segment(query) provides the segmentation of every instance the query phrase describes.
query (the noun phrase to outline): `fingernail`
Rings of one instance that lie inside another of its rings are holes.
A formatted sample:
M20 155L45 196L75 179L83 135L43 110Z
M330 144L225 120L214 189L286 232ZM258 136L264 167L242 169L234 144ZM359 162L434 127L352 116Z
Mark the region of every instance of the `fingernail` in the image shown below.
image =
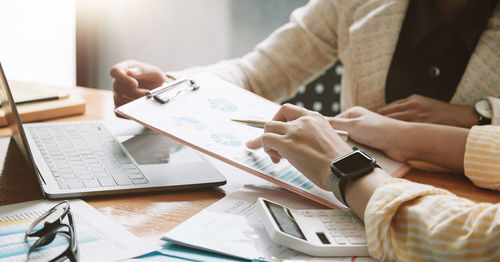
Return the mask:
M133 68L128 69L128 71L134 74L139 74L140 73L140 69L136 67L131 67Z

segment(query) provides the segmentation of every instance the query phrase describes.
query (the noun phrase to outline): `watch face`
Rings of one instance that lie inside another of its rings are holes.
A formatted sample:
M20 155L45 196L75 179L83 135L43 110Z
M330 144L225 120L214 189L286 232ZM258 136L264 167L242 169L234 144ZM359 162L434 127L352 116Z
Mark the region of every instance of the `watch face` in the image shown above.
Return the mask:
M375 160L369 156L365 154L360 151L354 151L354 152L332 163L332 167L341 172L337 174L343 177L348 177L354 173L358 173L357 171L363 170L368 167L372 168L375 162Z
M485 99L478 101L475 105L475 109L477 112L477 113L486 118L491 119L492 117L492 109L489 101Z

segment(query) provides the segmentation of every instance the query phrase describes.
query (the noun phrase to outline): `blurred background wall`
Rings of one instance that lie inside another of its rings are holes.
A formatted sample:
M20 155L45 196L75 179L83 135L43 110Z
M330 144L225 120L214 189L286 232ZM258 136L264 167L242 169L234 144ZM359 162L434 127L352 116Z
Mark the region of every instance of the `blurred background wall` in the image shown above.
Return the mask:
M77 85L110 90L112 81L109 72L111 66L126 59L134 59L157 65L165 71L182 69L190 66L210 64L221 60L240 56L253 49L255 45L264 39L274 30L288 21L291 12L298 7L306 4L308 0L42 0L0 0L0 29L2 33L0 44L0 59L10 80L34 81L48 84L68 86ZM336 66L300 90L298 96L288 101L331 116L339 112L340 76L343 68Z
M165 70L176 70L195 65L206 65L224 59L244 55L276 28L287 22L292 10L308 2L305 0L110 0L77 0L77 53L78 85L107 89L111 89L111 79L108 73L113 64L126 59L134 59L154 64Z
M10 80L36 81L54 85L71 86L76 85L76 70L75 17L75 0L0 0L0 60L7 75Z

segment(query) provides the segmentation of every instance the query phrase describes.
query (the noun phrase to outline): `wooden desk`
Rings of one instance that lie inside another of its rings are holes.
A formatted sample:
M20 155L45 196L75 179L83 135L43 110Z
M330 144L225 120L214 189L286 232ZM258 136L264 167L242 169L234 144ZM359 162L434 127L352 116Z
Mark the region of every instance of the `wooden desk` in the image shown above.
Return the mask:
M88 203L113 220L123 225L136 235L148 240L158 240L163 233L171 229L216 201L247 183L252 183L256 184L264 182L254 176L225 165L220 165L230 172L223 172L229 182L224 186L211 189L159 193L91 198L85 199ZM2 137L0 141L0 165L2 169L0 176L0 205L4 205L24 201L42 198L35 176L29 173L24 160L16 146L8 137ZM473 200L497 203L500 202L500 193L475 187L464 175L428 172L419 170L413 170L405 177L411 180L445 188L461 196L467 197ZM110 91L99 90L84 88L77 88L77 92L87 101L87 110L85 115L70 117L53 121L89 120L114 118L112 95ZM0 130L0 135L8 135L6 128Z

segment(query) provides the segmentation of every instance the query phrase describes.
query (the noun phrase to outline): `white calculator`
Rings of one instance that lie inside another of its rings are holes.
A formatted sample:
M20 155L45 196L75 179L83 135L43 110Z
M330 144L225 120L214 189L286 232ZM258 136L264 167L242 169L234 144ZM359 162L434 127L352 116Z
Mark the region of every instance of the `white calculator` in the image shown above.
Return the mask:
M312 256L330 257L341 256L369 256L367 248L366 237L363 222L353 213L349 210L320 209L316 210L296 210L288 208L266 199L259 198L257 202L256 208L268 234L274 242L296 250Z

